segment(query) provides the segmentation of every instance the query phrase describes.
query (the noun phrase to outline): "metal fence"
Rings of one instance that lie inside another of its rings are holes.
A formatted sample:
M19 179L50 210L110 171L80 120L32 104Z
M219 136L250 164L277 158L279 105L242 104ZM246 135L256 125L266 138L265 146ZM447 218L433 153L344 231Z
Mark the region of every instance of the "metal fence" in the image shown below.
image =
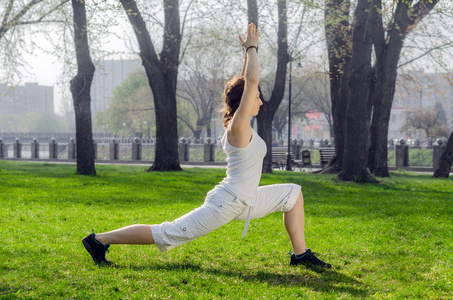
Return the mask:
M70 138L68 143L58 143L55 138L51 138L49 142L40 143L35 138L30 142L22 143L18 137L14 141L4 142L0 137L0 159L29 160L62 160L74 161L76 157L76 144L73 138ZM132 138L125 139L117 138L97 138L93 141L95 148L95 159L100 162L122 162L149 163L154 161L155 149L155 143L153 138L146 139ZM412 141L400 140L389 140L388 147L388 165L398 167L414 166L427 167L435 167L440 156L445 148L446 139L439 139L435 142L428 140L421 143L416 140ZM221 148L220 141L210 139L200 140L181 138L178 147L180 163L208 164L225 163L226 156ZM320 159L319 148L328 147L333 147L333 140L321 139L315 142L313 139L305 143L301 140L293 139L290 151L295 155L294 159L300 159L302 151L308 149L311 153L311 160L313 165L319 165Z

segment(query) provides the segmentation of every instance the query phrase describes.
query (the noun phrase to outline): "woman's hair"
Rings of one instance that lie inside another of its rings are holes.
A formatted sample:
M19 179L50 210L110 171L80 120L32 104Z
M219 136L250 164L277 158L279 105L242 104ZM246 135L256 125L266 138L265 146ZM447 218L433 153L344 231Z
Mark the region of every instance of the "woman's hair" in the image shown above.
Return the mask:
M224 94L224 127L227 128L229 123L232 119L235 113L239 106L242 96L244 89L245 84L245 80L244 76L235 76L225 85Z

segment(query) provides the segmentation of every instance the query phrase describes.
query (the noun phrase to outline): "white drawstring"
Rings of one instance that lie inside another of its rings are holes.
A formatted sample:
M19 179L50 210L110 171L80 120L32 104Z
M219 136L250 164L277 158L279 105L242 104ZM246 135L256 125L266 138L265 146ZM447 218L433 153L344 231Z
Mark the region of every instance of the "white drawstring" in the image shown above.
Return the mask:
M246 236L248 225L249 227L250 218L251 216L252 206L250 206L249 209L247 217L243 231L243 233L241 239L242 239Z

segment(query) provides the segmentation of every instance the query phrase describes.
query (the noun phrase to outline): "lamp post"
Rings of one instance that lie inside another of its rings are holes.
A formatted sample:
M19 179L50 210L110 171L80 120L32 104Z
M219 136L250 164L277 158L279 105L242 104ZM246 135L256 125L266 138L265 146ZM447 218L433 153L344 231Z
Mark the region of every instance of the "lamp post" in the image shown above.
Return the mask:
M291 149L291 131L292 127L291 120L291 100L292 93L291 95L292 89L292 58L289 63L290 63L289 74L289 79L288 106L288 146L287 153L286 170L288 171L292 171Z
M287 153L286 170L288 171L292 171L291 149L291 133L292 129L291 116L292 93L292 63L293 59L291 58L289 62L290 63L289 72L289 82L288 89L289 87L288 96L288 146ZM301 68L302 66L300 62L299 62L297 66L297 68Z

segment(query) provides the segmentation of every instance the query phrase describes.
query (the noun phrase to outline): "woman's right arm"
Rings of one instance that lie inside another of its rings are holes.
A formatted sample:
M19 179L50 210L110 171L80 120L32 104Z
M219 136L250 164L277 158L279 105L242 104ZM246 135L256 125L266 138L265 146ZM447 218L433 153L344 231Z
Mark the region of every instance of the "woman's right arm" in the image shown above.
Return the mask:
M241 36L240 38L242 45L246 48L245 69L243 72L245 77L245 85L240 104L233 117L228 140L229 140L230 144L236 147L245 147L250 141L252 134L250 123L250 117L252 114L255 101L258 96L258 87L259 79L257 54L258 38L259 31L257 30L255 25L252 22L248 27L246 40L244 41Z

